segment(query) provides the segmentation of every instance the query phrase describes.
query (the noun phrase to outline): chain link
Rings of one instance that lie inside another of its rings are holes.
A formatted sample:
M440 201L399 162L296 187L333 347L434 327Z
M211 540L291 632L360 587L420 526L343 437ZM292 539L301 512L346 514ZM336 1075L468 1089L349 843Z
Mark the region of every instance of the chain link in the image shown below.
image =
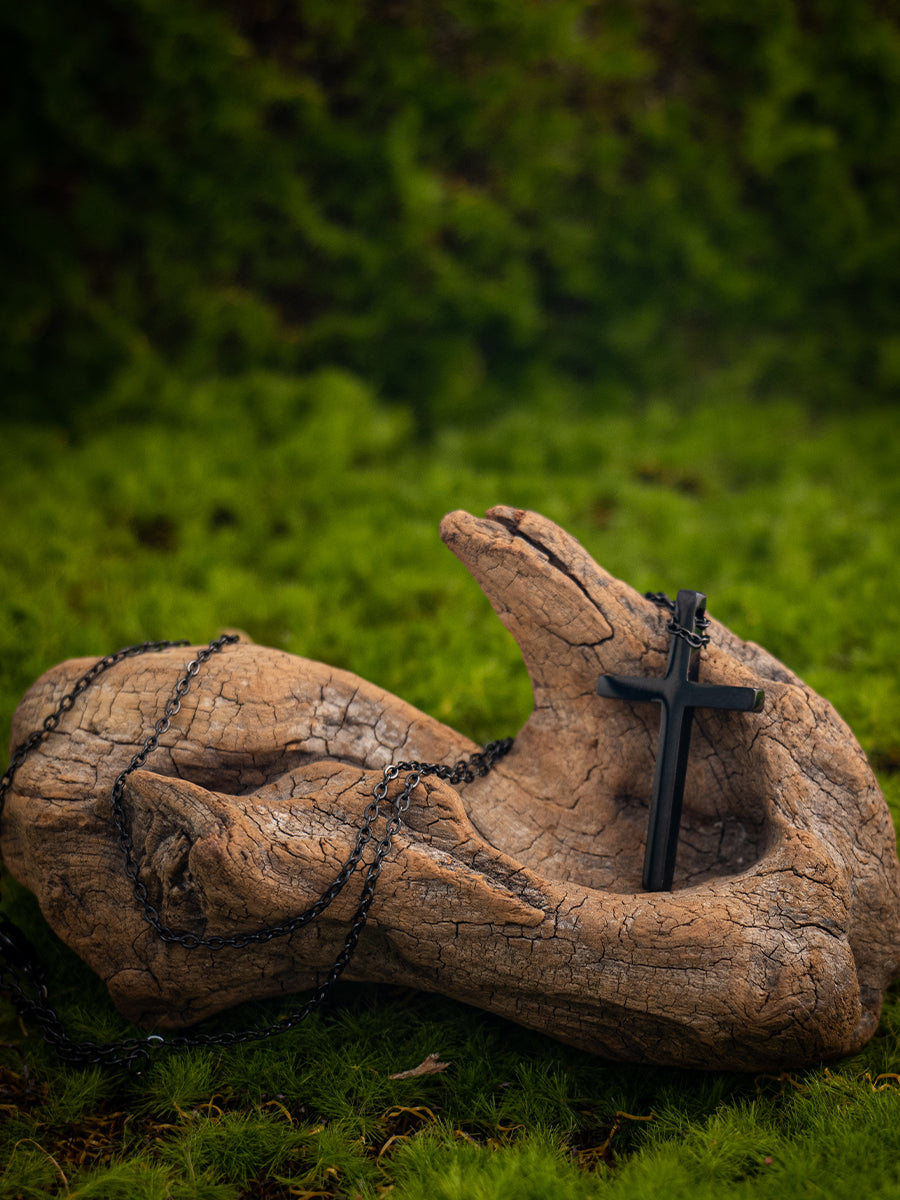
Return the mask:
M710 636L704 631L710 626L710 619L704 615L698 615L695 620L695 630L689 630L680 624L672 617L667 624L667 631L685 640L691 647L698 649L707 646L710 642ZM644 597L652 601L659 606L667 609L670 613L674 614L676 606L674 601L663 592L645 592Z
M31 943L12 922L0 918L0 986L12 992L19 1014L31 1017L62 1060L79 1067L95 1065L134 1067L147 1063L153 1051L209 1046L226 1046L274 1037L298 1025L324 1002L351 959L365 925L383 864L410 804L413 792L424 777L435 777L454 785L485 776L512 747L512 737L488 743L483 750L451 765L404 761L386 766L363 815L353 848L324 894L306 910L284 922L248 933L204 936L173 930L164 924L141 878L123 800L129 775L142 767L161 742L199 670L214 655L240 638L226 634L210 642L187 664L152 731L113 783L110 793L113 823L124 860L124 870L143 915L162 940L191 949L242 948L292 934L323 913L343 889L360 863L388 795L389 785L404 776L366 871L357 909L341 949L326 976L306 1002L294 1012L262 1028L219 1033L132 1038L106 1043L73 1040L66 1032L57 1012L50 1006L44 972ZM132 646L99 660L81 677L37 730L28 736L13 753L8 769L0 779L0 816L14 776L33 749L56 730L63 715L71 709L79 696L103 673L128 657L190 644L185 641L163 641Z

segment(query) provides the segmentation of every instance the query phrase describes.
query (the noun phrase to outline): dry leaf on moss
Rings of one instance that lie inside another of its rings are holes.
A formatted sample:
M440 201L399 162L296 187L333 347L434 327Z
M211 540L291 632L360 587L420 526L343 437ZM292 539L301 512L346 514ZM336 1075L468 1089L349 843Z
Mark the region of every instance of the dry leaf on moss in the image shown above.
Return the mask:
M411 1069L390 1075L389 1079L396 1080L443 1072L452 1064L439 1061L438 1053L431 1053L419 1065Z

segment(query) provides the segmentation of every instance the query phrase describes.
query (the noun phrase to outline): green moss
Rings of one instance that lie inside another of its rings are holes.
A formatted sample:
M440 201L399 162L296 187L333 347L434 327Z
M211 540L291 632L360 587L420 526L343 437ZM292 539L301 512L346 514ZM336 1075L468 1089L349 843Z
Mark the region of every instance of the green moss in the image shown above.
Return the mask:
M135 380L124 377L98 402L106 423L67 434L9 422L0 441L0 500L14 518L0 526L0 690L6 727L20 695L42 669L70 655L95 655L142 639L181 635L203 641L224 626L240 626L261 641L353 669L480 739L517 730L530 708L528 685L518 652L475 584L439 541L436 525L445 510L503 502L534 507L574 532L598 561L639 588L703 587L716 617L771 649L836 703L879 768L889 799L897 805L898 500L891 413L813 415L797 401L762 404L731 394L686 413L664 398L629 416L578 415L561 389L540 388L527 403L472 428L463 420L440 427L427 449L409 439L405 413L382 407L367 386L345 371L297 377L256 372L194 383L167 378L161 418L135 422ZM847 1196L864 1176L867 1195L895 1195L899 1144L894 1113L900 1063L900 998L894 988L876 1038L854 1058L774 1078L616 1066L439 997L344 983L335 1007L275 1041L162 1059L140 1074L68 1071L3 1005L0 1062L2 1196L250 1196L266 1187L374 1197L390 1185L397 1197L533 1195L643 1197ZM110 1039L128 1032L88 970L54 942L30 897L6 881L3 905L39 945L60 1010L77 1035ZM246 1005L216 1021L217 1029L266 1024L290 1004ZM440 1074L392 1080L434 1052L451 1065Z

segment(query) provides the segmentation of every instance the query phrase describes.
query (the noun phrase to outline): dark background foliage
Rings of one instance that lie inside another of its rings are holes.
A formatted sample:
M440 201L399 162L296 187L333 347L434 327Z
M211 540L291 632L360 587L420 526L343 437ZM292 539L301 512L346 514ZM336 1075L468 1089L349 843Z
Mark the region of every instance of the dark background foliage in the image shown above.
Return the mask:
M0 18L1 73L14 92L2 111L7 183L1 228L8 286L2 303L4 395L20 415L63 420L88 407L122 367L137 373L132 409L153 403L161 371L199 377L260 367L304 371L333 363L360 374L380 395L413 407L421 428L510 402L549 378L591 405L615 406L660 390L684 395L725 384L759 397L788 392L830 405L889 399L900 381L900 161L900 8L895 0L696 0L440 0L231 0L91 0L75 5L36 1L5 6Z

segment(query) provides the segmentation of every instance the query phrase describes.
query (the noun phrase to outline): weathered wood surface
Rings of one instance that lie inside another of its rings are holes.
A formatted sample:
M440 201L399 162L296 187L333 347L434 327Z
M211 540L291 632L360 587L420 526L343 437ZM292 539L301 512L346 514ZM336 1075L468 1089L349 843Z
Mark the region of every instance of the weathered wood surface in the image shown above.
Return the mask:
M599 673L662 675L667 657L666 614L597 566L574 539L538 514L496 507L482 521L459 511L444 519L441 536L477 579L520 646L533 683L535 706L512 751L488 777L461 787L423 780L382 872L368 924L345 978L397 983L439 991L612 1059L751 1070L779 1068L857 1049L876 1029L884 989L900 972L900 873L891 818L861 749L833 709L770 655L712 621L700 681L765 687L767 701L761 715L697 710L674 890L648 895L639 891L659 708L598 698L594 688ZM350 673L252 644L238 644L215 656L202 671L148 768L130 777L126 798L141 876L167 925L205 935L249 931L290 917L319 897L349 851L382 766L397 759L452 761L476 749L466 738ZM3 857L14 876L36 893L51 927L105 979L116 1004L129 1019L170 1029L190 1024L237 1002L303 990L317 983L340 947L358 901L359 873L319 921L287 938L240 950L189 950L159 942L134 902L110 828L109 786L158 718L188 655L177 649L126 661L102 676L16 776L2 825ZM35 729L91 661L74 659L48 672L28 692L15 716L14 745Z

